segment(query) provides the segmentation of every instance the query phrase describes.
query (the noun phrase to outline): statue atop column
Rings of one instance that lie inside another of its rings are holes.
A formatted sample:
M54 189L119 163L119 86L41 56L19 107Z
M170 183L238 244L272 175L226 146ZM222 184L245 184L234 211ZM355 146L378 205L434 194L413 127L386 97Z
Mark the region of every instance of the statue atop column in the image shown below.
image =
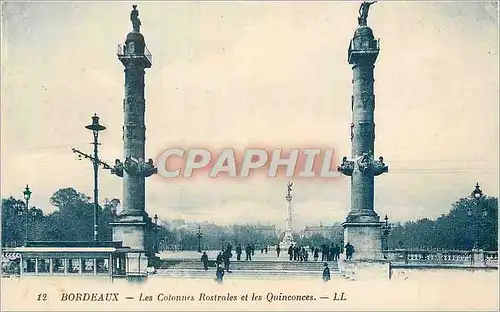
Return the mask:
M137 5L132 5L133 9L130 14L130 19L132 23L134 32L140 32L141 20L140 22L139 15L139 11L135 8L137 8Z
M292 197L291 193L292 191L293 182L288 182L287 185L287 193L286 197L287 201L291 201Z
M369 8L372 4L376 3L378 1L363 1L359 9L359 13L358 22L359 26L367 26L367 20L368 16Z

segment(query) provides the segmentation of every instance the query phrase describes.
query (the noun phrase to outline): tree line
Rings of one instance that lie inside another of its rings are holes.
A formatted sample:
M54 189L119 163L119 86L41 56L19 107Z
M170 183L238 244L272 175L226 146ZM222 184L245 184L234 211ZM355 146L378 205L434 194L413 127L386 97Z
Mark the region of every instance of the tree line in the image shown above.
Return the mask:
M498 198L484 196L480 199L462 198L452 205L450 212L433 220L426 218L413 221L391 224L391 231L387 238L388 249L401 248L409 249L416 248L466 250L476 247L486 250L498 250ZM28 241L93 241L94 206L90 197L72 188L63 188L54 193L49 200L55 211L45 214L39 207L30 207L28 211ZM201 240L198 239L198 230L194 228L174 228L167 222L161 222L157 228L156 234L159 249L197 250L199 242L203 250L222 249L227 243L244 245L252 244L258 249L278 244L284 233L274 233L254 225L236 225L223 227L214 225L201 228ZM26 204L24 200L9 197L2 199L2 246L19 246L23 244L26 234L25 220ZM114 220L120 201L116 199L105 199L103 205L98 207L98 219L99 241L112 241L112 227L108 224ZM332 233L326 237L317 233L307 237L296 236L295 241L302 245L313 246L343 243L343 232L340 224L335 224Z

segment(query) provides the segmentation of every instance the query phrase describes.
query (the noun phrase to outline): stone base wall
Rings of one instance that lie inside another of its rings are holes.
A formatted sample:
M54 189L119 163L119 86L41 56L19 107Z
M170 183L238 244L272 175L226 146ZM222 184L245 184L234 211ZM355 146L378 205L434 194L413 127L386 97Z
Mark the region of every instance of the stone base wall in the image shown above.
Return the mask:
M382 252L381 228L381 223L377 222L371 223L350 223L346 222L341 225L344 227L344 243L349 242L354 248L354 253L352 257L353 260L383 260L384 258Z
M116 222L111 223L113 230L113 241L122 241L124 247L129 247L133 249L137 249L144 250L146 246L145 237L146 223L143 216L124 216L119 218Z

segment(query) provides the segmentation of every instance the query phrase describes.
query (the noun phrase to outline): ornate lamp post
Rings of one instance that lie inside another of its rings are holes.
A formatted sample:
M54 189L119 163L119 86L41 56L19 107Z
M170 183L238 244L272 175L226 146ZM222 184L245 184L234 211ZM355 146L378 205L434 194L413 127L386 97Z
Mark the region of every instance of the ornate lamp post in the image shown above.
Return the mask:
M107 128L99 124L99 117L95 114L92 118L92 124L85 126L85 128L90 130L93 132L94 142L93 140L94 150L94 154L92 162L93 162L94 174L94 241L98 241L98 168L100 164L98 156L98 145L101 145L98 142L98 137L99 131L103 131Z
M158 247L158 223L157 225L158 217L156 213L154 216L154 222L155 226L154 231L154 253L158 253L159 248Z
M24 191L23 192L24 199L26 200L25 213L25 246L26 246L28 239L28 230L29 232L28 224L29 206L29 201L32 193L27 184L26 187Z
M483 193L478 183L476 183L475 189L471 192L471 196L474 200L475 198L476 209L479 213L479 206L483 197ZM475 225L474 222L474 216L473 212L469 206L467 213L472 223L471 223L474 229L474 244L473 248L475 249L479 247L477 223ZM484 209L481 213L480 217L486 217L488 212Z
M199 224L198 229L197 237L198 239L198 252L200 253L202 252L201 247L201 241L202 235L201 231L201 227Z
M483 193L478 183L477 182L474 190L471 194L471 196L475 199L480 199L483 195Z
M391 226L388 222L388 217L386 213L384 220L386 220L382 226L382 233L384 240L384 244L383 248L384 250L388 250L388 235L389 235L391 230Z

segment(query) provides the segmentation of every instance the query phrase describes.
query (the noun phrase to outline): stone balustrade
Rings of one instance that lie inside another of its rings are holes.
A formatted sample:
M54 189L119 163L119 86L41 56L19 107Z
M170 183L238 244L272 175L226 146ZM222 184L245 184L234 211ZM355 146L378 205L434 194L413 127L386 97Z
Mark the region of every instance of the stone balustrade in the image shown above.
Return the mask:
M395 265L431 265L447 267L448 266L473 267L487 267L498 268L498 251L468 250L412 250L397 249L393 250L387 250L383 251L385 258Z

